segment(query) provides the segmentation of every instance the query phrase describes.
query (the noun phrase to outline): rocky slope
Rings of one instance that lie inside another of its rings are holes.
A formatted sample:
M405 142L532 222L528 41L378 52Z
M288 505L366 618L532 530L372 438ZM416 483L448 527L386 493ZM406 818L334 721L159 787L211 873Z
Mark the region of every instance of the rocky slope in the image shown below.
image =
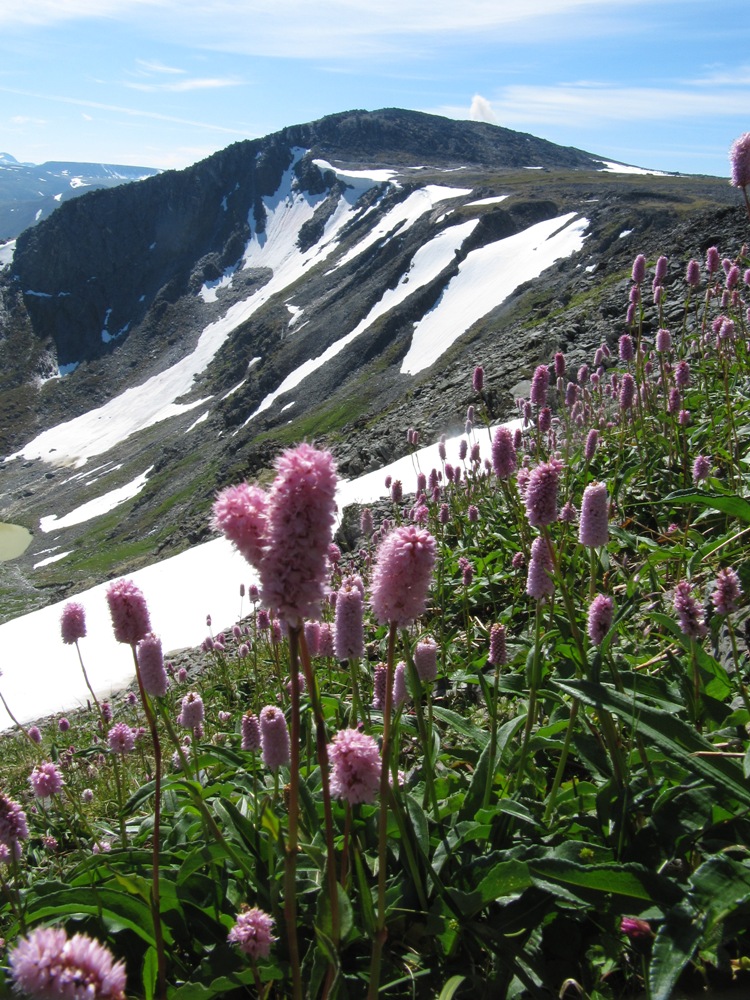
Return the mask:
M231 147L192 168L76 199L18 238L14 261L0 273L0 453L22 450L41 431L102 407L85 432L93 439L130 408L134 430L76 467L68 446L77 428L0 466L0 519L27 525L36 534L24 557L0 566L3 618L209 537L207 512L216 488L241 477L263 477L279 449L304 437L332 447L343 475L356 477L405 451L407 427L417 427L425 440L462 427L475 363L486 365L493 417L507 418L535 365L563 348L572 367L587 361L602 339L614 343L623 331L630 267L635 253L667 254L680 265L670 276L670 322L680 326L683 262L714 244L735 254L748 235L748 220L726 180L603 172L604 158L479 123L462 123L393 109L375 113L349 112ZM42 532L40 518L67 513L145 474L145 485L131 500L78 524ZM448 339L429 364L413 369L415 327ZM529 269L529 279L510 280L518 264L566 238L549 266ZM456 308L457 290L472 274L474 283ZM530 248L527 233L546 232ZM193 365L175 390L176 373ZM111 400L127 400L114 417ZM492 291L508 279L507 295Z

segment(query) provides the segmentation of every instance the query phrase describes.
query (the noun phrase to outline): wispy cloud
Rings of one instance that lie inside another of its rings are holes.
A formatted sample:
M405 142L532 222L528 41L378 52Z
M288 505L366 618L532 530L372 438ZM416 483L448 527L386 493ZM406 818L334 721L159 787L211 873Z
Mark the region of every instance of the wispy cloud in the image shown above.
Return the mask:
M200 90L217 89L242 85L243 81L238 78L189 78L172 82L150 82L126 81L124 85L130 89L149 92L170 92L179 93Z
M167 115L157 112L86 100L57 95L38 93L0 86L0 92L9 93L44 100L85 107L97 110L122 114L132 117L163 121L222 133L244 138L253 136L249 132L239 129L224 126L211 122L204 122Z
M136 61L139 71L146 75L156 74L177 75L182 75L187 73L186 69L167 65L157 60L147 60L138 58Z

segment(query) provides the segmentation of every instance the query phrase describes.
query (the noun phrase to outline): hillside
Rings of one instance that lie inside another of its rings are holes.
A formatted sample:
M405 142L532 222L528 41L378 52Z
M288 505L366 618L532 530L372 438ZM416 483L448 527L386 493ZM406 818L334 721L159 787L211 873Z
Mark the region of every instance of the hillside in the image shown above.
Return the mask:
M616 336L626 278L636 252L653 259L666 247L685 260L715 243L735 253L747 237L747 220L732 188L722 179L617 172L607 159L492 126L390 109L374 113L348 112L233 146L188 169L77 197L19 236L12 262L0 272L0 393L0 520L26 525L35 535L23 558L0 565L4 619L208 538L208 511L215 492L229 481L265 476L275 453L303 437L331 448L345 477L373 470L406 450L406 429L414 426L426 441L462 426L469 397L465 373L478 361L493 371L492 417L513 416L515 395L540 360L562 347L572 363L582 363L603 338Z

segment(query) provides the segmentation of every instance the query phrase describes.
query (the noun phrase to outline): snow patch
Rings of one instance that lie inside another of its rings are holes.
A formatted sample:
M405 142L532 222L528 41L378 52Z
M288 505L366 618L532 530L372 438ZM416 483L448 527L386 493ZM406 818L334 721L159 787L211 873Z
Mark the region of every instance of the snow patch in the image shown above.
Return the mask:
M497 196L492 196L466 203L466 207L472 207L496 204L500 203L510 197L510 195L501 195Z
M456 251L479 223L477 218L443 231L419 249L412 259L407 270L393 289L388 289L367 315L354 329L331 345L320 356L306 360L287 376L276 390L264 397L256 411L245 421L245 425L270 407L277 398L299 385L302 381L327 363L381 317L401 303L410 295L434 279L454 260Z
M33 564L33 569L41 568L59 561L71 554L72 550L71 550L48 557Z
M403 232L410 228L415 222L441 202L453 198L463 197L471 193L471 189L458 188L434 185L427 186L411 193L406 199L395 206L388 212L363 240L352 248L339 259L330 273L344 266L380 240L385 246L396 232Z
M607 161L599 160L603 165L599 172L609 172L625 174L638 175L671 176L668 172L647 169L611 161Z
M45 533L79 524L109 512L121 504L134 497L142 490L146 483L148 475L153 467L151 466L135 479L128 483L81 505L62 517L53 514L40 518L40 530Z
M402 363L400 373L413 375L429 367L464 333L477 321L502 303L521 283L535 278L556 261L581 249L589 220L569 214L539 223L515 235L472 251L459 266L459 273L451 281L432 310L416 323L410 347ZM488 274L494 274L496 279L488 282Z

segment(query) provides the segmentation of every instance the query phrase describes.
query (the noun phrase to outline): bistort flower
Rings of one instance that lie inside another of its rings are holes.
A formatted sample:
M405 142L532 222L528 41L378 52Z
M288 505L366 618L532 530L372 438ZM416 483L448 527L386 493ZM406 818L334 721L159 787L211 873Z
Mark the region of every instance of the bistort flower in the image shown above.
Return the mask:
M126 970L123 962L117 962L107 947L84 934L78 933L69 939L64 928L38 927L30 932L28 936L19 940L9 954L9 964L16 991L38 1000L125 1000Z
M236 923L229 932L228 937L229 942L238 946L241 951L252 959L265 958L269 956L272 943L278 939L272 935L274 923L273 918L259 907L253 907L238 914Z
M148 609L143 593L131 580L121 579L111 583L106 592L106 596L112 620L116 640L125 644L135 645L151 631L151 626Z
M375 567L373 572L371 604L376 617L383 624L391 622L402 628L416 620L425 611L428 591L436 558L436 540L426 529L413 525L405 525L393 529L384 539L377 550Z
M339 732L334 738L328 749L329 759L332 765L330 787L332 795L343 799L353 805L359 803L371 803L375 800L379 785L381 770L381 759L376 741L370 736L355 729L346 729Z

